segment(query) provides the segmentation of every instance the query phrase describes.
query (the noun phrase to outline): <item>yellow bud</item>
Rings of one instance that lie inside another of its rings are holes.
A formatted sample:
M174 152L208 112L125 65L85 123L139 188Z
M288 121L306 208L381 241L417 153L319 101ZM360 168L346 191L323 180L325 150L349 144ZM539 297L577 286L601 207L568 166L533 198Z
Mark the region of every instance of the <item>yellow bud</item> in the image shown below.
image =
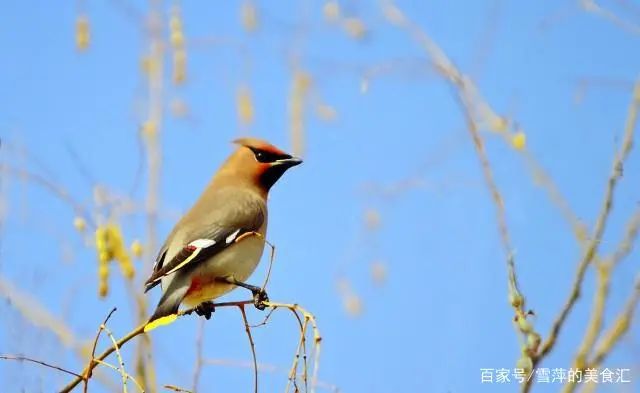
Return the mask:
M148 120L143 123L141 130L142 132L145 137L152 137L156 135L157 131L157 127L156 123L150 120Z
M367 32L365 24L360 20L356 18L346 18L343 22L343 27L347 33L352 37L356 39L363 39Z
M109 268L108 263L100 263L98 269L98 276L103 280L107 278L109 274Z
M252 123L254 114L253 109L253 105L250 91L247 87L243 86L238 89L237 96L237 110L238 116L240 123L247 125Z
M140 60L140 66L143 73L147 75L150 75L154 73L158 70L158 65L156 60L148 56L143 56Z
M131 245L130 247L132 255L137 258L141 258L144 252L144 249L142 243L138 240L134 240Z
M111 240L114 244L115 246L119 245L122 241L122 235L119 226L114 224L109 224L106 228L107 233Z
M364 217L366 228L370 230L374 230L378 229L381 225L381 216L378 210L372 209L368 209L365 213L365 217Z
M512 136L511 141L512 146L517 150L524 150L526 146L526 135L522 132L520 131L518 132Z
M111 257L111 253L107 251L100 251L98 255L99 261L99 262L104 263L108 262L112 259Z
M175 84L181 84L185 82L186 78L186 65L187 57L185 49L175 50L173 57L173 80Z
M180 31L172 31L170 35L170 41L173 47L177 49L182 48L184 45L184 36L182 32Z
M302 71L296 71L294 78L294 87L301 95L307 92L311 85L312 81L310 76L306 73Z
M252 2L247 1L242 5L241 10L241 19L242 25L246 31L250 32L254 31L257 27L258 23L258 17L257 10L255 6Z
M103 298L107 296L108 292L108 284L105 282L100 282L98 291L99 295L99 296Z
M76 46L78 50L83 51L87 49L90 43L90 26L89 21L87 17L82 15L77 18L76 25Z
M523 356L518 360L516 364L516 368L522 369L527 374L528 374L532 371L533 365L532 359L527 355L523 353Z
M344 307L348 315L356 317L361 315L363 310L361 298L356 295L350 294L344 297Z
M108 241L107 234L106 230L102 227L98 227L100 228L96 229L95 236L95 241L96 249L100 252L107 252L108 248Z
M380 261L374 261L371 265L371 276L374 282L375 283L380 285L386 281L388 273L387 272L387 268L384 262Z
M325 19L331 22L333 22L337 21L340 17L340 7L337 1L329 1L327 2L326 2L323 8L323 12Z
M494 114L491 119L489 125L491 130L495 131L496 132L503 132L507 130L509 124L506 118L499 116L495 116Z
M120 265L122 273L125 278L129 279L133 278L135 274L135 270L132 265L130 261L127 262L129 263L121 263Z
M533 327L531 323L524 317L519 317L515 320L520 330L524 333L529 333L533 331Z
M509 295L509 299L510 303L514 308L518 308L523 305L524 301L523 297L520 293L516 292L517 293L510 293Z
M169 25L172 32L179 31L183 30L182 29L182 23L180 17L176 14L175 14L170 17ZM173 11L177 13L177 9Z
M73 222L75 229L81 232L85 230L86 228L86 221L81 217L76 217Z
M527 348L529 352L535 354L537 351L541 341L541 339L540 335L534 332L532 332L527 335Z

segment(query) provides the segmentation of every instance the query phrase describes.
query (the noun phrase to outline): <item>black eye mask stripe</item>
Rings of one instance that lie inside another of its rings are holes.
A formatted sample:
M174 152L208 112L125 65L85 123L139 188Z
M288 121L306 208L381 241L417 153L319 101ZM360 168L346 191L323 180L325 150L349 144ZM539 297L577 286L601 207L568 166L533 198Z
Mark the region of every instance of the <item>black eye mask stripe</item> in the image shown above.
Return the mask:
M257 161L263 163L271 163L283 159L288 159L293 157L286 154L279 154L255 148L250 148L253 152Z

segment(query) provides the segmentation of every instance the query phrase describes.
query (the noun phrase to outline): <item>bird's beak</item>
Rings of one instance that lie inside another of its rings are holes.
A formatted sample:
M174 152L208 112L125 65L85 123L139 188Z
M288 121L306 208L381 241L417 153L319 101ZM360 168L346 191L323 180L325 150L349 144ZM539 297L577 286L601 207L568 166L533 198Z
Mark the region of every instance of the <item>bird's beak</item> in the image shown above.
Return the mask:
M291 158L280 159L275 161L276 166L277 165L282 165L288 168L291 167L296 166L302 163L304 161L303 160L297 157L289 157Z

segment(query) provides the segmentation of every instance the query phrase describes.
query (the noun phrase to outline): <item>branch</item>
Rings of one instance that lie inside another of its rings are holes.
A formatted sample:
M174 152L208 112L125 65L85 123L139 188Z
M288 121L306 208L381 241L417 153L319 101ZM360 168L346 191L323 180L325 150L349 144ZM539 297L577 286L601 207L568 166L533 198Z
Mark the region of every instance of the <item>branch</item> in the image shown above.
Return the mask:
M634 24L630 22L624 20L618 16L618 15L611 11L602 7L595 2L595 0L580 0L581 6L586 12L589 12L608 20L609 21L622 29L634 34L640 34L640 26Z
M89 375L96 366L114 352L118 351L122 346L134 338L144 333L145 323L137 327L104 351L99 355L83 370L82 374L72 374L77 377L59 391L62 393L70 393L77 385L85 380L85 375ZM303 308L295 304L289 304L265 302L265 307L276 308L285 308L289 309L297 315L298 312L302 314L305 320L311 323L314 333L315 356L312 383L312 392L317 379L317 375L319 366L320 346L321 339L314 316ZM250 304L254 304L254 300L248 300L244 301L236 301L216 303L213 306L217 308L226 307L242 307ZM195 310L196 306L179 312L176 317L192 314Z
M318 379L319 363L322 338L316 322L315 316L302 307L297 304L276 303L270 302L265 302L266 307L279 308L285 308L290 310L296 317L301 326L301 336L300 341L303 345L302 348L304 349L305 334L307 325L310 324L313 332L314 355L313 360L314 365L313 368L311 382L311 392L313 393L318 383ZM306 375L306 353L305 356L305 369L303 372L303 378L306 387L307 376ZM296 353L294 363L300 355L300 344ZM297 363L293 364L295 369ZM300 314L302 314L302 321L299 314Z
M146 392L144 390L138 381L132 376L125 371L123 370L125 369L116 367L111 364L104 361L97 361L96 359L96 362L113 370L119 373L127 380L131 380L136 386L141 393L142 393Z
M198 326L198 328L195 345L196 359L193 373L192 392L196 392L198 388L200 376L202 368L202 359L204 332L204 327L205 319L200 319Z
M65 369L58 366L52 365L43 361L38 360L22 356L14 355L0 355L0 359L7 360L25 361L34 363L42 365L46 367L58 370L71 375L75 376L79 378L83 378L84 377L71 371Z
M108 314L104 321L100 326L97 333L93 343L90 360L89 359L89 364L87 368L87 374L83 374L84 384L84 393L87 393L88 389L88 382L91 376L91 372L92 370L91 366L95 360L95 353L98 341L102 331L106 328L106 324L112 315L112 314L118 309L114 307Z
M250 326L248 322L244 305L238 305L242 316L245 329L250 345L252 354L254 375L254 392L257 393L258 391L258 373L257 360L254 341L253 340Z
M602 329L604 312L607 298L609 293L610 285L610 275L611 271L610 264L606 263L597 265L597 282L593 302L591 317L589 322L582 342L580 345L574 360L574 365L576 369L584 369L587 361L587 358ZM577 384L569 382L563 388L562 393L571 393L577 388Z
M60 342L64 346L73 350L78 358L83 362L88 354L88 350L64 322L53 315L35 299L15 286L8 280L0 274L0 297L7 299L10 304L20 313L22 317L33 325L40 328L46 329L52 333ZM113 387L112 381L104 378L101 374L96 377L106 386Z
M542 347L540 352L536 358L536 362L545 357L552 349L559 334L560 330L580 295L580 291L587 268L593 260L599 246L612 207L614 191L618 181L622 175L623 171L623 165L633 145L634 134L638 113L640 106L640 81L634 86L633 97L629 109L624 131L624 135L622 145L619 152L615 155L605 191L605 193L597 220L590 240L578 265L575 277L570 294L560 313L554 322L547 338Z
M597 367L603 362L606 357L629 329L631 325L636 307L640 301L640 274L638 274L635 281L634 288L624 308L617 317L611 327L605 332L603 337L599 344L593 359L588 363L589 367Z
M575 368L582 369L586 367L587 363L587 358L593 349L595 343L602 329L604 312L606 303L609 293L611 277L611 273L616 266L631 252L640 226L640 209L637 209L629 220L624 236L612 256L608 258L606 262L597 264L597 284L592 307L591 318L589 322L582 342L576 355L574 362ZM567 384L565 387L565 392L571 392L576 389L576 384Z

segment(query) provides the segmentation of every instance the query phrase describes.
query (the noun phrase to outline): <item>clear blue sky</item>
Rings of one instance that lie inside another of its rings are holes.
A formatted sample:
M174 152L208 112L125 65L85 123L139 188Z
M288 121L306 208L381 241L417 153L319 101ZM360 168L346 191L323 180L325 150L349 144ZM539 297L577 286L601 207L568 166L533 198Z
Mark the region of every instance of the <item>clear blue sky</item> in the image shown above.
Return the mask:
M313 79L313 93L305 110L306 162L288 173L271 193L269 238L278 248L269 294L275 300L300 303L316 314L324 338L319 378L347 392L516 392L517 385L480 385L480 368L513 368L520 352L507 299L506 274L492 204L460 112L448 86L430 70L424 52L408 35L385 21L376 2L344 1L343 12L362 19L370 30L366 40L357 41L322 20L322 1L281 1L259 6L260 29L250 35L241 28L239 2L183 2L183 20L188 46L188 83L176 88L167 79L166 100L181 99L191 108L188 120L167 116L162 132L162 180L160 237L167 235L180 212L188 208L232 146L227 142L247 131L237 124L236 89L243 84L251 87L256 113L249 132L291 149L287 103L291 85L291 54ZM634 79L640 70L639 37L566 1L511 2L503 1L402 2L398 5L436 40L458 66L475 78L483 94L498 112L515 118L526 131L528 147L554 178L580 218L592 227L600 203L612 156L620 141ZM68 189L75 198L91 204L91 178L115 192L143 202L146 178L135 181L141 159L138 132L146 89L138 64L146 43L142 28L123 4L146 13L146 2L113 0L81 2L91 22L92 43L83 55L74 49L75 2L15 1L3 5L0 21L0 135L5 143L0 160L42 175ZM96 257L72 226L73 210L44 189L2 174L2 189L7 215L1 229L0 274L67 322L81 338L90 338L110 308L119 307L109 326L120 336L132 328L128 299L120 278L112 278L111 295L105 300L96 299ZM505 200L521 287L536 315L535 327L544 337L565 299L581 253L567 223L529 176L523 159L494 135L485 134L488 153ZM20 353L78 370L83 365L46 330L33 326L8 302L0 302L0 353ZM187 317L153 334L159 383L191 387L197 320ZM219 310L206 325L204 356L217 359L250 360L250 351L237 310ZM254 333L259 361L288 370L297 338L295 321L284 312ZM640 159L632 152L602 247L606 254L619 241L627 217L639 203ZM584 294L543 367L567 367L584 332L594 283L588 274ZM0 363L2 391L52 391L68 378L36 365ZM202 371L201 391L252 391L252 370L209 365ZM605 323L610 322L628 295L640 262L635 252L616 271ZM636 369L632 391L638 389L640 346L637 326L604 365ZM346 278L363 302L363 314L355 318L345 312L336 280ZM127 240L146 237L142 213L122 218ZM420 185L388 198L366 186L389 187L412 176ZM261 373L261 392L281 391L286 383L285 373ZM386 64L401 65L371 80L366 94L360 90L364 70ZM373 260L383 260L389 275L381 287L372 282L369 268ZM329 123L314 116L315 99L335 107L338 117ZM376 231L364 231L365 211L378 210L382 226ZM582 80L591 81L581 101L575 100ZM617 8L625 18L638 20L638 13ZM536 386L539 392L558 391L558 385ZM263 314L250 309L249 318L258 322ZM28 156L15 153L20 146L28 150ZM229 299L247 297L238 290ZM251 280L262 282L262 269ZM159 293L149 295L154 305Z

